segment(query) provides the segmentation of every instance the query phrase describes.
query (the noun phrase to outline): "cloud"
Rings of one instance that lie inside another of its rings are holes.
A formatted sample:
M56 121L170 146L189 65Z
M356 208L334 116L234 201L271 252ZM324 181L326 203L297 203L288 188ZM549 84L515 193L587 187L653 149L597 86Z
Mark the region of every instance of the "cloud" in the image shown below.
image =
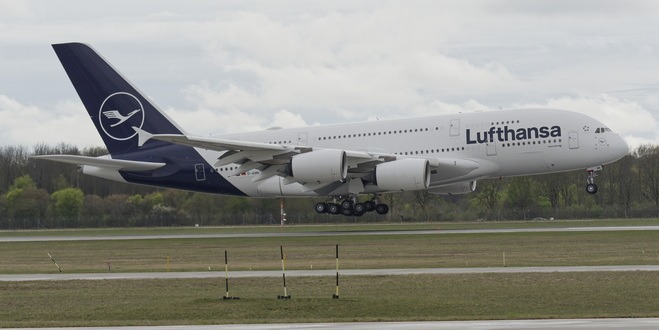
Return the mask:
M655 133L654 136L645 137L641 137L632 135L627 135L623 136L623 137L627 143L631 151L632 150L636 149L639 147L643 145L655 145L655 146L659 145L659 133Z
M600 121L617 133L624 137L632 150L642 144L652 143L659 144L659 132L657 129L658 124L656 119L651 112L641 106L637 102L618 98L605 94L601 94L594 96L566 96L558 98L549 99L544 103L530 103L517 105L518 108L549 108L569 110L585 114L590 116Z
M651 113L634 101L626 100L622 100L606 94L602 94L595 96L575 96L577 97L566 96L558 98L549 99L544 103L531 103L518 105L519 108L532 108L536 107L562 109L579 112L590 116L597 119L610 127L611 129L620 134L628 134L632 132L656 132L657 122Z
M474 99L492 93L512 93L523 84L505 67L494 60L479 64L448 55L436 44L450 33L452 27L437 17L437 11L424 12L416 8L394 4L375 8L373 12L353 11L346 12L324 11L307 15L295 20L285 20L265 13L235 12L223 15L222 19L208 23L208 29L218 32L209 39L205 50L210 62L219 68L222 74L217 80L207 80L189 85L183 90L187 100L193 103L192 108L205 107L221 112L240 110L263 115L283 109L289 109L309 120L329 123L348 120L363 120L373 116L392 117L404 114L425 113L438 101Z
M0 0L0 43L5 45L0 55L2 106L0 114L3 141L31 144L34 138L101 143L81 106L47 44L75 40L90 43L191 133L202 135L256 130L274 126L295 126L412 117L504 107L540 106L575 110L593 116L633 140L656 140L659 111L656 50L659 46L656 34L659 24L658 5L650 1L543 1L530 4L525 1L361 2L311 2L285 1L277 6L262 2L242 1L196 1L194 6L176 1L122 1L95 3L86 1L42 2ZM53 130L69 123L79 125L83 130Z
M32 4L28 1L4 0L0 0L0 18L11 20L20 19L30 18L34 16L34 11L35 9Z
M86 147L103 145L101 139L79 101L75 100L66 100L58 103L51 108L46 109L35 106L23 104L5 95L0 95L0 139L3 145L19 145L32 146L42 142L51 145L63 143Z

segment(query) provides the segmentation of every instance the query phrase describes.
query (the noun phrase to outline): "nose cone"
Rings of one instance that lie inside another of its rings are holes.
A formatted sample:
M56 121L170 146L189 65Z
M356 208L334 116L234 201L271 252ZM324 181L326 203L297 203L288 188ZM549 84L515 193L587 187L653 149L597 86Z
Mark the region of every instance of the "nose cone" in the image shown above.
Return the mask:
M616 134L614 140L611 144L612 150L616 156L616 160L621 158L625 156L629 153L629 147L625 140L623 138Z

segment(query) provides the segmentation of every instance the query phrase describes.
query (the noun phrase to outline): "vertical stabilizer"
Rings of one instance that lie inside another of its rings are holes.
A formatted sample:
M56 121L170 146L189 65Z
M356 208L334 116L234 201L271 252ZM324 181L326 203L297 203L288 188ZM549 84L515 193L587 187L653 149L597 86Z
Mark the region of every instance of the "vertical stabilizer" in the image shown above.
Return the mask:
M63 44L54 44L53 48L83 103L90 117L111 154L119 154L146 148L158 147L169 143L157 141L150 142L143 147L139 146L138 135L133 126L152 134L183 134L182 130L126 79L88 45L80 43L67 43Z

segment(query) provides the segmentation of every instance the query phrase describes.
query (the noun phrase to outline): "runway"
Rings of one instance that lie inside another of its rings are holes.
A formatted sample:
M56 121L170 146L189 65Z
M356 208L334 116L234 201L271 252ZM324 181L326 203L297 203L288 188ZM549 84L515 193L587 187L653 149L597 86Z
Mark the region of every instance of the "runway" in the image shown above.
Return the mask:
M535 320L495 320L473 321L435 321L413 322L362 322L340 323L310 323L227 325L217 325L163 326L108 327L96 328L87 327L81 328L35 328L31 330L63 330L67 329L84 330L110 329L123 330L185 330L190 329L213 330L280 330L284 329L305 330L343 329L350 330L391 330L404 329L427 330L436 329L477 330L489 329L493 330L506 329L528 329L551 330L575 329L584 330L615 329L630 329L647 330L659 328L659 318L614 318L612 319L557 319Z
M596 232L619 231L647 231L659 230L659 226L617 226L615 227L577 227L555 228L533 228L511 229L452 229L444 230L440 229L434 230L386 230L364 231L331 231L301 232L259 233L226 233L206 234L134 235L112 235L90 236L6 236L0 237L0 242L37 242L60 241L87 241L110 240L138 240L161 239L191 239L214 238L250 238L283 237L359 236L390 235L431 235L454 234L532 233L543 232Z
M659 265L634 265L630 266L575 266L533 267L498 267L476 268L431 268L409 269L348 269L339 271L340 276L383 276L437 274L468 274L491 273L541 273L564 272L599 272L606 271L617 272L640 271L659 271ZM80 273L64 274L60 273L46 274L0 274L0 282L49 281L74 280L109 280L132 279L183 279L220 278L226 276L223 270L216 271L196 272L152 272L130 273ZM257 277L282 277L282 271L230 271L229 277L234 278ZM333 276L337 273L335 269L327 270L286 270L286 277Z
M150 326L86 328L51 328L59 330L63 329L174 330L200 329L205 330L245 330L268 329L272 330L289 329L346 329L350 330L401 329L454 329L463 330L486 329L542 329L546 330L565 329L618 329L623 328L646 329L659 329L659 318L625 318L621 319L586 319L510 320L399 322L304 323L231 325ZM112 235L88 237L82 236L28 236L0 237L0 242L94 241L103 240L195 239L200 238L235 238L333 236L407 235L481 234L551 232L643 231L650 230L659 230L659 226L623 226L619 227L584 227L505 229L417 230L345 231L324 231L297 233L256 233L156 235ZM380 269L352 269L340 270L340 276L363 276L439 274L514 273L589 272L609 271L614 272L645 271L659 272L659 265L632 265L626 266L505 267L471 268ZM195 272L106 273L68 274L64 273L42 274L0 274L0 282L45 281L87 280L170 279L221 278L225 276L222 268L213 271ZM278 270L266 271L229 271L229 278L260 277L282 277L282 272ZM292 277L317 276L334 276L337 272L331 268L327 270L287 270L285 276Z

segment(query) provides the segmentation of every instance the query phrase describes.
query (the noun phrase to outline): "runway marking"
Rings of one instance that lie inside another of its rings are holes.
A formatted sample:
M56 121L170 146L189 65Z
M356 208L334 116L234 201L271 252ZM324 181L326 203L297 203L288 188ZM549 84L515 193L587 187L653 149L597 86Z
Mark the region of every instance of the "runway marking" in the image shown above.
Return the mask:
M633 265L629 266L564 266L542 267L495 267L473 268L429 268L407 269L348 269L340 271L341 276L383 276L440 274L472 274L495 273L540 273L563 272L615 272L638 271L659 271L659 265ZM224 272L212 271L206 272L151 272L129 273L86 273L64 274L57 273L49 274L0 274L0 282L47 281L78 280L108 280L131 279L186 279L219 278L224 276ZM264 277L281 277L281 271L277 270L269 271L233 271L229 274L231 278ZM329 269L325 270L287 270L287 277L334 276L336 270Z

